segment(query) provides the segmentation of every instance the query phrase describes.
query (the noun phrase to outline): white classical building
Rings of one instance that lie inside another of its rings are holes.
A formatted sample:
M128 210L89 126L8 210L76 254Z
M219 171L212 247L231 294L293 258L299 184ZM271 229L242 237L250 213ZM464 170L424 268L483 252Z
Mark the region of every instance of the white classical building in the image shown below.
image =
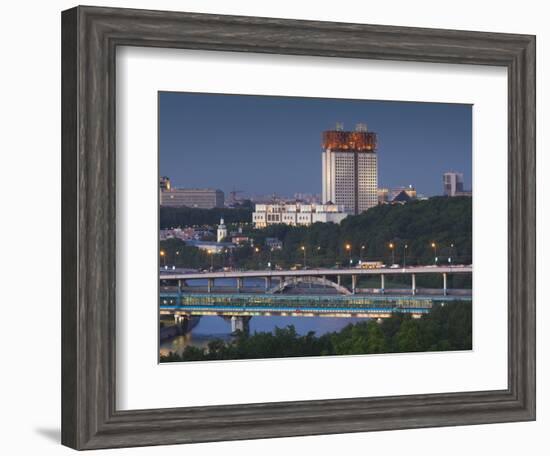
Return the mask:
M278 204L256 204L252 218L255 228L262 228L274 224L284 224L294 226L307 226L317 222L325 223L329 222L340 223L348 214L343 211L343 208L333 204L304 204L296 203L294 204L284 203Z

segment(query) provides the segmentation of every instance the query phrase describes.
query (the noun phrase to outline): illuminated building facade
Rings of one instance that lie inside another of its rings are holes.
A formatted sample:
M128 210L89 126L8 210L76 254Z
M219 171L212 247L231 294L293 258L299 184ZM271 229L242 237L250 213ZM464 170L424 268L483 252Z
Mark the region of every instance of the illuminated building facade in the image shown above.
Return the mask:
M256 204L252 218L255 228L263 228L269 225L278 224L284 224L294 226L307 226L318 222L325 223L329 222L340 223L348 214L343 211L343 208L333 204L303 204L297 203L295 204L281 203L279 204Z
M343 207L345 212L349 214L358 214L378 204L378 187L377 138L376 133L368 132L366 124L358 124L355 131L343 131L342 125L337 125L337 129L323 132L322 145L323 150L322 157L322 198L323 204L332 203Z
M161 191L168 190L172 189L171 188L171 185L170 178L166 176L161 176L159 180L160 188Z

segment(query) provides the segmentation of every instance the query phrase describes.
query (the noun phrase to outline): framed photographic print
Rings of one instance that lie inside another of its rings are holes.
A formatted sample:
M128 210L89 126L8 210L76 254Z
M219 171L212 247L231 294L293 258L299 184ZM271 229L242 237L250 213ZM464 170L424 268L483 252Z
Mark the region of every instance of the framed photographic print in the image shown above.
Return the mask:
M63 371L62 442L73 448L88 449L533 420L535 416L535 42L533 36L89 7L78 7L62 13L62 172L63 202L62 365Z
M472 350L472 204L471 185L472 105L457 104L353 100L194 93L160 92L158 106L160 217L160 362L194 361L460 350ZM373 120L372 129L363 122L346 131L343 121L321 132L318 126L330 124L336 113L348 120L363 116Z

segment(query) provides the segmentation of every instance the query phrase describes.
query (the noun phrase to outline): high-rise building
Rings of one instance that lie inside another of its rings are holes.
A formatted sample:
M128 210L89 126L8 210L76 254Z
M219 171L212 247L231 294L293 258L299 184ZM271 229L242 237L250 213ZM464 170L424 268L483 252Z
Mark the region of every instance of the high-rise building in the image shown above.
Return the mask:
M216 189L172 188L168 190L162 190L160 193L160 206L179 207L188 207L209 209L224 206L224 195L223 191Z
M377 146L377 137L375 132L368 132L366 124L358 124L355 131L344 131L340 123L335 130L323 131L322 144L322 198L323 204L332 203L343 207L345 212L349 214L358 214L378 204L378 179L377 156L376 150Z
M455 172L447 172L443 174L443 191L445 196L449 196L451 197L458 196L464 192L463 181L463 174Z
M161 176L159 180L160 185L160 189L161 191L165 190L169 190L171 189L171 185L170 178L166 176Z

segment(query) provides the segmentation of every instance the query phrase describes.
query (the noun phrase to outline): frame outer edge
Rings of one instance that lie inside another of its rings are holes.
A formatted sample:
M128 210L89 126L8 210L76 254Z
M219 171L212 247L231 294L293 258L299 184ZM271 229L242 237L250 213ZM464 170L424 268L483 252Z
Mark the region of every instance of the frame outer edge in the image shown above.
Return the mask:
M75 449L78 445L78 431L79 427L78 412L79 391L78 382L79 373L78 360L78 276L77 272L78 264L78 146L77 131L78 116L77 112L78 82L77 70L78 64L78 12L76 7L62 13L61 49L62 55L61 71L62 75L61 85L62 160L61 180L62 192L62 209L61 213L62 237L61 295L62 301L62 330L61 345L62 367L61 438L61 443Z
M230 28L237 24L248 33L248 23L253 24L259 38L263 21L290 29L288 33L322 28L330 38L331 23L178 13L87 7L77 7L62 13L62 375L62 443L76 449L86 449L292 436L529 420L534 419L535 393L535 289L535 226L530 224L535 218L535 185L534 180L535 132L535 52L534 37L470 32L436 31L448 45L441 51L425 45L426 39L407 42L407 52L397 55L390 52L396 45L383 41L389 31L401 41L417 37L421 29L339 24L336 28L353 29L354 34L369 30L369 37L362 38L364 46L382 44L376 56L365 51L359 58L410 60L421 54L419 61L445 61L445 53L458 39L462 49L447 58L454 63L474 62L509 66L509 164L518 167L510 174L509 213L516 219L509 221L509 253L524 263L509 270L511 279L521 282L510 288L509 310L516 320L509 323L509 390L488 409L482 412L483 395L469 407L455 413L443 394L440 400L405 417L407 396L387 398L397 402L391 414L377 413L369 418L358 415L349 417L335 415L331 422L315 410L331 401L311 401L310 422L294 426L279 419L243 431L237 423L211 427L220 408L199 418L187 430L179 420L180 412L170 409L126 412L118 417L114 405L115 375L114 317L115 263L113 252L115 239L115 157L114 130L114 50L118 44L201 49L201 41L193 41L186 29L178 28L167 41L162 25L170 19L193 22L191 28L206 24L215 36L229 36L227 43L207 45L208 49L315 55L328 55L336 51L320 47L320 37L314 37L302 47L279 49L265 44L253 49L233 41ZM485 44L486 48L478 53L463 44L466 37ZM492 60L485 56L495 36L499 55ZM238 407L250 419L254 418L254 403ZM146 38L140 36L140 27L156 27ZM466 402L478 395L465 393ZM257 404L270 412L270 404ZM174 418L171 425L165 421Z
M524 299L524 315L527 335L523 345L524 366L522 366L525 377L524 383L525 405L526 411L532 421L536 419L536 37L532 36L530 41L525 49L523 65L524 69L524 86L523 90L524 108L522 113L524 128L524 132L525 176L525 192L523 204L525 208L526 229L523 233L526 245L525 250L529 253L526 263L525 279L526 289ZM532 226L528 226L529 222Z

